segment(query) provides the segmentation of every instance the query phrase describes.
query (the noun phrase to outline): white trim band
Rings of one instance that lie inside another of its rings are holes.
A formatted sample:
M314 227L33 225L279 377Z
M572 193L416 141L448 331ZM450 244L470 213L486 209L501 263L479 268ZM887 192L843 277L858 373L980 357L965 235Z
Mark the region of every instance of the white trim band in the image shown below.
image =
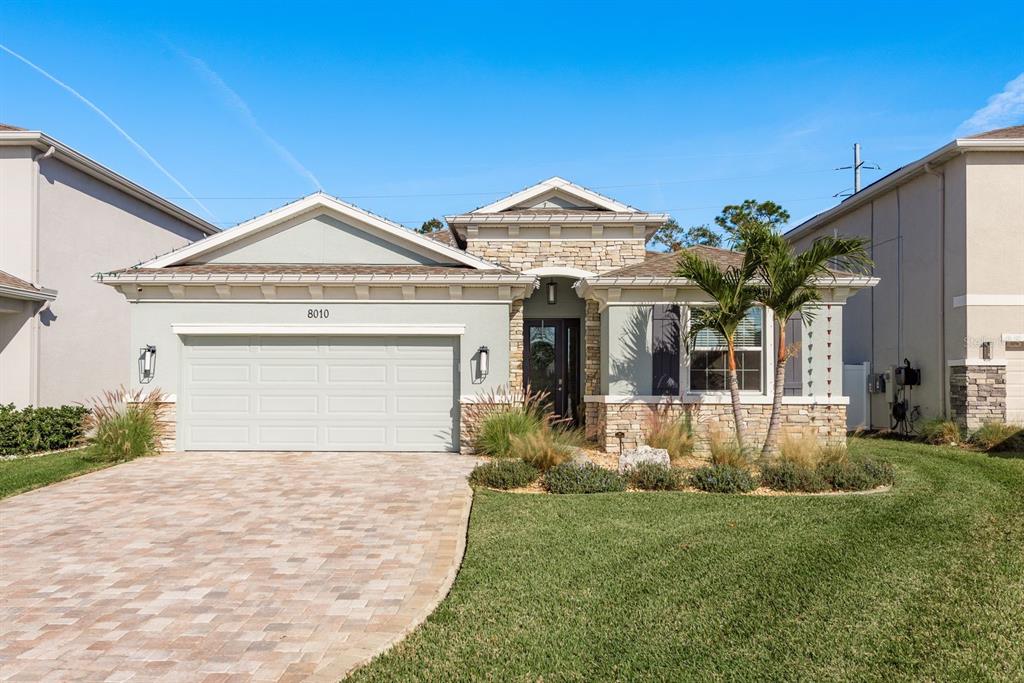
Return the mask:
M971 358L967 359L957 359L947 360L947 367L962 366L1003 366L1007 365L1006 359L997 358L995 359L990 359Z
M681 396L621 395L590 395L584 396L584 402L589 403L622 404L629 404L633 403L657 405L674 404L691 404L724 405L730 404L731 400L728 395L689 393ZM784 396L782 401L783 405L848 405L850 399L846 396ZM741 405L772 405L772 397L761 394L755 395L741 395Z
M309 335L342 336L460 336L465 333L465 325L404 325L400 324L388 325L364 324L330 325L312 324L269 324L245 325L215 324L171 324L173 333L180 336L191 335Z
M953 297L953 308L959 308L969 306L1024 306L1024 294L966 294Z

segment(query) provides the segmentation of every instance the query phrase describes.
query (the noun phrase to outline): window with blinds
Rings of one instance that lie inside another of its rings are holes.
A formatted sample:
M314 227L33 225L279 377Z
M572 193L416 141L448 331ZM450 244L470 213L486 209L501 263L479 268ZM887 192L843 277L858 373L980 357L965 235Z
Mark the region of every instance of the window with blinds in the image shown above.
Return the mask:
M727 345L724 337L718 332L711 330L702 330L696 336L690 356L689 389L693 391L728 391L727 373L728 369ZM739 388L744 391L761 391L763 382L763 334L764 312L761 307L750 309L738 328L735 337L735 350Z

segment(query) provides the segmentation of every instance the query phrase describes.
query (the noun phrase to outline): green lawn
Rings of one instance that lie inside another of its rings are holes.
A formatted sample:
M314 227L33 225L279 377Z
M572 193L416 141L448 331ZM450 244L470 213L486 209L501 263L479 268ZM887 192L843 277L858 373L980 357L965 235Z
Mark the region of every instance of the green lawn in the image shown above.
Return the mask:
M568 496L518 495L479 490L474 501L466 558L450 595L421 628L391 651L354 674L352 681L413 681L768 680L1024 680L1024 460L986 456L953 449L877 440L853 440L850 448L894 463L900 480L891 493L826 497L762 497L672 493L639 493Z
M9 496L109 466L113 463L97 461L89 458L87 448L69 451L0 461L0 499Z

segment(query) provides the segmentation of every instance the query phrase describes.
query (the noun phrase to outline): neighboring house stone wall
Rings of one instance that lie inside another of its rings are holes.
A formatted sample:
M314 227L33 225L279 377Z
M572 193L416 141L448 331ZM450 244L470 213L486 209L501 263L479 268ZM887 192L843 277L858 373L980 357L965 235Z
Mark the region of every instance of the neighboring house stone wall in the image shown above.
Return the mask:
M677 402L658 404L637 402L633 403L588 403L588 416L592 413L598 445L608 453L617 453L620 446L616 432L623 432L622 447L632 448L644 443L650 422L655 412L670 420L681 420L688 412L696 439L695 453L702 456L708 454L707 437L710 433L720 432L730 436L735 432L731 404L685 404ZM822 445L846 443L846 406L827 404L783 404L782 409L782 433L812 433ZM772 406L759 404L742 406L749 445L758 448L764 443Z
M951 417L962 429L973 430L988 422L1006 422L1006 367L1002 365L962 365L950 367L950 401Z
M523 271L541 267L562 266L573 267L600 273L643 262L646 257L645 241L641 239L599 240L526 239L520 240L503 239L493 240L471 238L467 240L466 252L518 271Z

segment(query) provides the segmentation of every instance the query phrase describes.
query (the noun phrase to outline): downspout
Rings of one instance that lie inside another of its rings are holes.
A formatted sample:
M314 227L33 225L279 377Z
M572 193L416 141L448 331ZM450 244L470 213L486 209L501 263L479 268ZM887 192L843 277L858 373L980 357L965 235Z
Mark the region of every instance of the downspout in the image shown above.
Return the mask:
M929 162L924 165L925 172L936 177L940 180L940 274L940 285L939 289L940 301L939 312L940 332L939 336L942 380L940 384L940 402L943 418L949 418L949 412L947 403L948 377L946 338L946 318L945 314L946 296L946 279L947 275L945 242L946 238L946 187L944 171L936 171Z
M32 170L33 174L30 204L31 215L30 222L30 282L37 287L41 287L39 268L39 222L40 210L39 189L41 170L41 161L54 156L56 149L51 145L45 151L32 156L33 166ZM49 306L49 302L45 302L32 318L31 337L31 342L34 358L30 359L32 376L30 380L31 404L38 406L40 401L39 388L39 378L41 373L40 324L39 314Z

